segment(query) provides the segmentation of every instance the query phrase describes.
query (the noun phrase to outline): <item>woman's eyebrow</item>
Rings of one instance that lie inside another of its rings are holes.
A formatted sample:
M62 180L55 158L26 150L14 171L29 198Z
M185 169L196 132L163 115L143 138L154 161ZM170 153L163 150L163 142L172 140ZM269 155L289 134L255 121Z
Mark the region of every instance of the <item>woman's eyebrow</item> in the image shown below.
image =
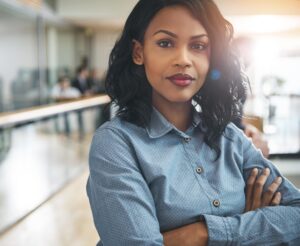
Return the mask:
M164 33L175 38L179 37L175 34L169 31L165 30L160 30L156 31L153 35L153 36L160 33Z
M159 30L154 33L153 36L160 33L163 33L175 38L179 38L178 37L176 34L166 30L161 29L163 30ZM201 35L192 36L191 39L196 39L204 37L207 37L208 39L208 35L206 34L199 34Z
M192 35L191 40L198 39L205 37L209 39L208 35L206 34L202 34L200 35L193 36Z

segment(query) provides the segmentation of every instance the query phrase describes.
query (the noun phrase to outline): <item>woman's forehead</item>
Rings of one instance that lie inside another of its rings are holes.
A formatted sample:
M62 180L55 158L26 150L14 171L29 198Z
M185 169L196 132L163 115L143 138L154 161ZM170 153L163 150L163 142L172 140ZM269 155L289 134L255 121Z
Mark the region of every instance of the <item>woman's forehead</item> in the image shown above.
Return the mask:
M193 36L204 34L208 34L204 27L201 23L192 13L188 8L180 5L176 5L174 6L169 6L162 9L156 14L149 24L148 28L147 28L145 36L149 37L156 33L160 30L166 30L172 32L176 34L178 32L184 35Z

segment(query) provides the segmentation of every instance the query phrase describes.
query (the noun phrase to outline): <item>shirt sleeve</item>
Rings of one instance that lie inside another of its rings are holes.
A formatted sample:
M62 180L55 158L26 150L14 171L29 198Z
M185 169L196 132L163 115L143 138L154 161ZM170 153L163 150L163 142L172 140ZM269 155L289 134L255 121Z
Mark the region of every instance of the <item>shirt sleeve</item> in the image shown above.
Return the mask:
M141 173L133 151L130 144L122 134L116 129L105 128L101 128L96 133L93 139L90 151L89 162L90 174L87 185L87 191L91 207L95 225L101 239L102 245L107 246L154 246L163 245L163 238L160 232L159 224L157 219L154 201L149 188Z
M251 141L241 134L243 150L243 174L245 183L252 169L256 167L260 170L267 167L272 171L264 187L265 191L277 176L281 176L283 180L278 190L282 195L281 205L272 207L270 206L229 217L223 217L212 215L203 215L207 225L209 233L209 245L292 245L300 245L300 191L280 173L276 167L262 156L261 152L254 147Z

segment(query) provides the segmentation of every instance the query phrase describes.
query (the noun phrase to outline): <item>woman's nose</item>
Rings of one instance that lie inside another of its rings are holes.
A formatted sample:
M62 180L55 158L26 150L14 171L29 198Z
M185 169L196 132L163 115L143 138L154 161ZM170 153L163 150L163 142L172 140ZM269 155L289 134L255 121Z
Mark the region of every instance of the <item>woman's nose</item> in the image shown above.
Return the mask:
M176 53L173 63L174 66L179 67L188 68L186 67L191 67L192 63L190 59L189 53L187 49L185 48L181 48L177 50Z

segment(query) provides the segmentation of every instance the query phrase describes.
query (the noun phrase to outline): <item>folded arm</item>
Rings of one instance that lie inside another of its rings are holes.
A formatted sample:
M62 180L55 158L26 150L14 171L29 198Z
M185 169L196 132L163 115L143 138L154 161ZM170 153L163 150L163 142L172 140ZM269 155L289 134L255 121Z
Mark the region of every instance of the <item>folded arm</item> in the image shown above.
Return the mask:
M262 173L258 176L258 169L254 168L251 172L247 182L246 193L246 201L245 212L252 211L258 208L269 206L276 206L280 204L281 198L281 193L276 191L281 183L281 178L276 178L272 184L263 192L263 188L270 173L270 169L264 169ZM208 229L205 221L200 222L189 225L164 233L163 232L164 242L164 246L179 246L183 245L190 246L201 246L207 245L208 239Z
M299 201L294 200L290 205L282 205L274 207L281 201L274 189L272 199L268 198L270 192L266 189L263 196L258 196L248 200L250 204L247 211L244 214L227 217L211 215L203 215L204 221L185 226L165 233L163 233L164 241L164 246L178 246L182 245L191 246L214 245L282 245L283 242L287 245L299 245L300 235L300 231L299 227L300 221L300 212ZM278 179L276 179L270 186L278 186ZM268 199L270 205L266 206L266 199ZM255 190L254 194L259 194ZM257 201L257 197L261 200Z
M271 162L263 158L262 154L253 145L247 138L241 136L241 146L243 146L243 165L242 167L244 179L247 184L246 195L246 204L244 213L226 217L208 214L203 214L199 211L200 216L204 222L198 222L207 227L205 229L202 225L202 234L208 231L208 236L207 245L282 245L284 242L287 245L299 245L300 237L300 191L284 177ZM189 234L196 235L202 235L197 232L200 227L194 224L189 227L182 227L177 229L177 232L189 230ZM168 242L175 242L175 234L173 230L173 241L167 241L167 234L163 234L165 245L168 246ZM258 178L253 179L253 175L258 175ZM169 244L175 246L181 244ZM194 243L195 246L200 244ZM202 239L198 237L198 240Z

